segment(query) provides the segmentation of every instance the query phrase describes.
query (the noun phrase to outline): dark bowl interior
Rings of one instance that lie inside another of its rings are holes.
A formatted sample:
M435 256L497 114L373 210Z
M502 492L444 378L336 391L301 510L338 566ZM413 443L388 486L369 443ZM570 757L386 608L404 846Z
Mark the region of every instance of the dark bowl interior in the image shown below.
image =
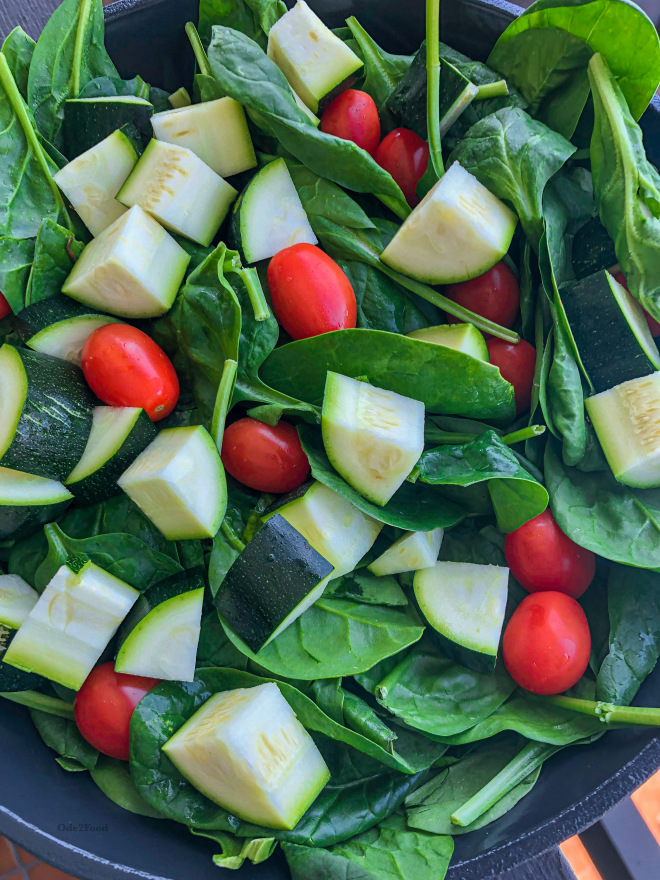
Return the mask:
M146 819L123 811L104 798L86 774L64 773L41 741L23 709L2 700L0 711L0 830L21 845L47 861L81 878L107 880L125 875L185 880L217 877L218 869L212 863L213 843L191 837L186 829L171 822ZM484 880L551 847L592 823L660 766L660 741L648 730L613 731L591 747L568 749L549 762L533 792L503 818L484 829L456 839L456 853L448 876L457 880ZM121 0L106 10L108 48L123 75L141 74L148 82L173 90L191 80L192 58L183 29L187 20L195 20L197 0ZM340 25L347 16L354 13L373 36L391 51L413 51L418 47L424 32L423 0L309 0L331 26ZM476 58L485 59L497 36L520 9L502 0L447 0L442 3L442 39ZM278 855L262 866L242 868L241 880L284 880L289 876L283 859ZM656 104L643 117L648 148L656 165L660 159L660 113ZM639 703L658 706L660 699L660 673L651 676L639 694Z

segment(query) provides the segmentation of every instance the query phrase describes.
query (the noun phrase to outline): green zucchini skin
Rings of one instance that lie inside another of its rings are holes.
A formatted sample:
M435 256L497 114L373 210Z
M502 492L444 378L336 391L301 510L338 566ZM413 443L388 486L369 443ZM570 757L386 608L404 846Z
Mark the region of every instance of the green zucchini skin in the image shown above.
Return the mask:
M214 601L220 616L255 654L266 643L278 627L325 577L333 571L332 565L322 556L279 514L274 514L261 528L230 569Z
M584 225L576 234L573 242L572 255L573 272L578 279L582 279L604 269L610 269L618 264L614 243L598 218L594 218Z
M65 361L23 348L17 349L27 376L28 386L26 398L13 440L0 462L0 466L61 481L66 478L82 455L91 429L93 409L97 401L86 383L81 369Z
M153 106L142 99L120 100L104 99L72 99L66 101L63 129L64 143L66 156L71 160L95 146L116 130L131 123L139 133L139 141L136 147L143 148L152 136L150 119L153 114Z
M105 314L61 294L57 294L45 300L32 304L18 313L13 320L15 330L24 342L28 342L31 337L54 324L81 317L106 317Z
M71 502L70 499L56 504L44 505L4 505L0 503L0 540L23 538L35 532L42 526L58 518L66 509Z
M41 690L47 684L46 679L35 673L29 673L2 662L2 658L12 641L16 633L0 625L0 692L12 693L29 690Z

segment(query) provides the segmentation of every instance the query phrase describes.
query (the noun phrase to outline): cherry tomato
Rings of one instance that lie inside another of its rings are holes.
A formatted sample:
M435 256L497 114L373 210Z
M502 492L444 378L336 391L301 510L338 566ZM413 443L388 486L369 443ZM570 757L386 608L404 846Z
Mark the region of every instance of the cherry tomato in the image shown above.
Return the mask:
M127 324L113 323L98 328L86 340L82 353L82 369L88 384L99 399L111 406L143 407L153 421L157 421L172 413L179 396L179 382L172 363L164 352L147 334Z
M543 592L529 595L521 602L508 623L503 640L503 656L507 670L517 684L532 693L548 695L561 693L576 684L586 669L590 658L591 638L586 615L577 601L564 593L556 592Z
M517 414L524 412L530 406L536 360L536 351L533 346L523 340L516 343L510 343L498 338L492 338L486 341L491 363L500 368L501 375L514 386L514 394Z
M501 260L483 275L467 281L449 285L444 290L445 295L461 306L485 318L508 328L514 324L520 309L519 285L515 273ZM460 323L461 319L447 315L448 323Z
M348 278L339 265L320 249L310 244L302 243L284 249L276 254L269 263L267 277L274 310L280 323L291 337L296 340L308 338L332 331L356 327L357 307L354 291Z
M595 575L596 559L595 555L572 541L560 528L549 509L505 536L505 552L507 563L515 579L529 592L558 591L577 599L582 595L591 583Z
M412 207L416 206L420 200L416 192L416 188L419 181L424 175L427 169L429 157L429 150L428 143L411 130L404 128L398 128L389 133L380 144L375 154L375 159L378 164L390 173L401 189L408 203Z
M320 126L322 131L340 138L352 141L365 150L373 156L377 150L380 140L380 122L377 107L371 96L365 92L353 89L347 89L330 102L321 116Z
M76 724L81 734L92 746L105 755L124 761L129 760L129 726L134 709L144 696L161 682L156 679L116 673L112 662L96 667L92 671L77 694L74 703L74 715Z
M647 312L643 310L651 334L654 338L660 336L660 323ZM619 269L611 273L613 277L629 292L627 281L622 271Z
M221 457L226 470L241 483L257 491L267 493L285 493L297 488L305 482L310 470L310 465L301 445L296 428L281 420L277 426L269 426L247 416L229 425L224 432Z
M11 314L11 308L8 302L2 293L0 293L0 320L6 317Z

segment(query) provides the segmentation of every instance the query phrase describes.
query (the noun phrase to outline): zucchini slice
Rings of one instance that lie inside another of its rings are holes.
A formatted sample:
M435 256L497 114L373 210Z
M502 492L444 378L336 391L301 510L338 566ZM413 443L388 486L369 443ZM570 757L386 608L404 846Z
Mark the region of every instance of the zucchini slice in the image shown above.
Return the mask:
M598 218L594 218L579 229L573 240L572 253L572 263L575 276L581 279L605 269L612 271L619 266L614 244L607 231Z
M178 109L190 106L192 102L189 92L185 87L181 87L168 96L168 101L174 109Z
M93 236L97 236L127 211L126 207L115 198L138 161L138 153L132 141L123 130L117 130L95 146L84 152L55 174L53 178Z
M19 538L35 530L40 526L56 518L64 509L72 499L72 495L60 482L0 466L0 540Z
M28 672L34 672L73 690L78 690L82 685L139 595L138 591L94 564L86 557L72 557L54 576L14 638L4 658L4 662Z
M174 301L190 261L190 256L151 216L137 206L128 211L85 248L62 288L62 292L81 303L121 317L143 318L156 317L168 311Z
M188 148L218 175L224 179L255 167L257 162L243 107L231 97L224 97L216 100L159 113L154 115L151 121L155 137L163 142Z
M263 167L248 184L233 209L230 233L232 243L240 252L244 263L253 263L270 258L283 249L299 243L317 244L318 240L312 229L284 159L278 159Z
M42 690L46 684L45 680L40 676L24 672L3 662L3 658L17 632L0 625L0 692L10 693L31 690Z
M292 623L322 595L332 570L332 564L326 559L295 529L281 516L275 513L260 529L231 567L215 599L215 604L221 618L252 651L257 652Z
M209 246L238 194L235 189L186 147L173 145L159 140L151 140L139 161L117 195L118 201L129 207L137 205L169 229L204 246Z
M413 469L424 449L424 403L330 371L327 375L322 412L322 430L324 445L330 462L342 477L368 500L382 506L388 502Z
M335 492L318 482L314 482L300 495L278 507L275 512L280 515L309 542L311 546L334 566L329 581L352 571L373 545L384 525L358 510L355 506Z
M117 481L131 463L157 436L157 428L141 408L99 406L94 409L92 428L82 457L64 482L79 502L88 505L107 499L120 492Z
M153 113L153 106L147 100L134 96L114 96L108 97L68 99L65 104L64 114L63 133L66 157L73 159L97 145L115 131L128 124L132 124L146 141L151 135L150 119Z
M393 542L389 548L368 566L369 571L378 577L435 567L445 531L440 528L427 532L410 532L406 533Z
M14 629L19 629L26 619L39 598L39 594L21 577L15 574L0 574L0 625Z
M509 569L505 567L467 563L438 562L435 566L416 572L413 583L414 593L419 609L434 631L446 653L462 665L479 672L494 671L507 602Z
M331 775L314 741L298 720L276 684L271 682L250 688L232 690L215 694L185 723L163 747L163 751L187 780L208 798L240 818L269 828L292 829L314 801Z
M639 488L660 487L660 371L650 375L629 381L585 399L586 408L605 455L616 480L626 485Z
M119 485L168 540L214 538L224 518L227 502L227 491L225 473L216 447L210 435L202 426L165 429L156 438L135 460L117 481Z
M281 70L291 86L312 112L316 113L320 102L325 98L329 100L342 84L363 66L363 62L343 41L333 34L303 0L298 0L295 6L284 15L271 27L268 39L267 54Z
M446 284L468 280L485 273L507 253L517 224L517 216L471 174L455 162L451 166L408 217L383 252L381 258L387 265L411 277L433 284Z
M62 481L70 472L83 453L91 427L95 398L86 383L80 368L59 359L27 349L19 349L5 343L0 350L0 466Z
M565 285L560 289L560 297L580 359L581 366L594 391L598 393L631 380L652 374L660 369L660 356L650 331L642 308L627 290L606 271L601 271L578 282Z
M159 604L140 620L124 641L118 653L115 665L116 672L173 681L193 681L201 624L204 589L200 588L177 595Z
M419 329L408 333L409 337L455 349L478 359L489 362L489 353L484 336L473 324L448 324Z

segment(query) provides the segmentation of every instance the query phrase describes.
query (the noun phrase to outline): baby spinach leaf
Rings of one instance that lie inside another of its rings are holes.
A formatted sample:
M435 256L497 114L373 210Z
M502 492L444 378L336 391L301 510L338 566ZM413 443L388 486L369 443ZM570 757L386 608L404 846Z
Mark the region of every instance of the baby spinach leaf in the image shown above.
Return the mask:
M215 596L227 573L244 548L246 542L244 533L252 514L259 502L259 496L233 479L231 475L227 475L228 495L227 511L221 528L214 538L209 565L209 581L212 594Z
M513 413L513 389L501 376L498 369L492 365L452 349L415 339L375 330L350 329L332 332L286 344L275 350L264 364L262 371L265 381L287 394L296 394L302 399L314 404L322 403L327 371L332 370L354 378L367 377L373 384L422 401L429 411L489 419L511 420ZM470 386L470 395L465 394L465 386Z
M212 840L221 847L221 853L213 855L213 862L216 866L230 870L239 870L247 859L256 865L268 860L275 850L277 843L274 838L266 838L240 839L227 832L219 831L202 831L193 828L189 830L195 835Z
M408 605L408 601L403 591L393 576L377 577L369 574L360 569L348 574L330 581L323 595L327 598L340 598L352 600L366 604L383 605L395 607Z
M372 266L365 263L341 259L337 261L347 276L355 292L357 307L357 327L364 329L380 330L404 335L420 328L428 327L430 323L426 316L403 287Z
M46 299L61 292L62 287L73 267L75 261L83 251L85 245L75 240L70 231L57 224L51 219L45 219L41 225L37 234L33 261L25 301L26 306Z
M96 764L100 754L82 736L78 730L75 721L67 719L35 709L31 709L30 714L36 728L46 745L55 751L62 757L77 762L81 769L91 770Z
M36 45L34 40L19 26L12 30L3 43L1 50L7 60L10 70L23 99L27 101L27 89L29 69Z
M199 33L205 43L210 42L213 26L220 25L239 31L259 44L262 48L266 48L268 34L272 26L287 10L285 3L280 0L232 0L231 4L223 0L200 0L199 9Z
M353 15L345 21L358 46L360 54L364 63L364 79L360 87L371 96L381 112L389 96L412 63L413 56L399 55L392 54L379 47Z
M0 237L0 288L15 315L25 306L25 299L29 277L35 250L35 238L22 238Z
M123 809L138 815L146 816L152 818L163 818L159 812L146 803L137 790L131 776L126 762L122 761L99 754L94 767L89 768L91 777L95 783L108 798Z
M99 76L89 81L84 87L78 96L80 98L93 98L127 96L133 96L149 100L150 92L150 87L139 75L130 80L124 80L116 76Z
M203 616L198 646L196 666L201 667L231 667L237 669L246 669L248 664L248 658L231 643L220 622L217 612L214 610Z
M474 520L467 520L444 534L439 556L440 561L467 562L478 564L502 566L506 565L503 546L503 536L493 527L478 528Z

